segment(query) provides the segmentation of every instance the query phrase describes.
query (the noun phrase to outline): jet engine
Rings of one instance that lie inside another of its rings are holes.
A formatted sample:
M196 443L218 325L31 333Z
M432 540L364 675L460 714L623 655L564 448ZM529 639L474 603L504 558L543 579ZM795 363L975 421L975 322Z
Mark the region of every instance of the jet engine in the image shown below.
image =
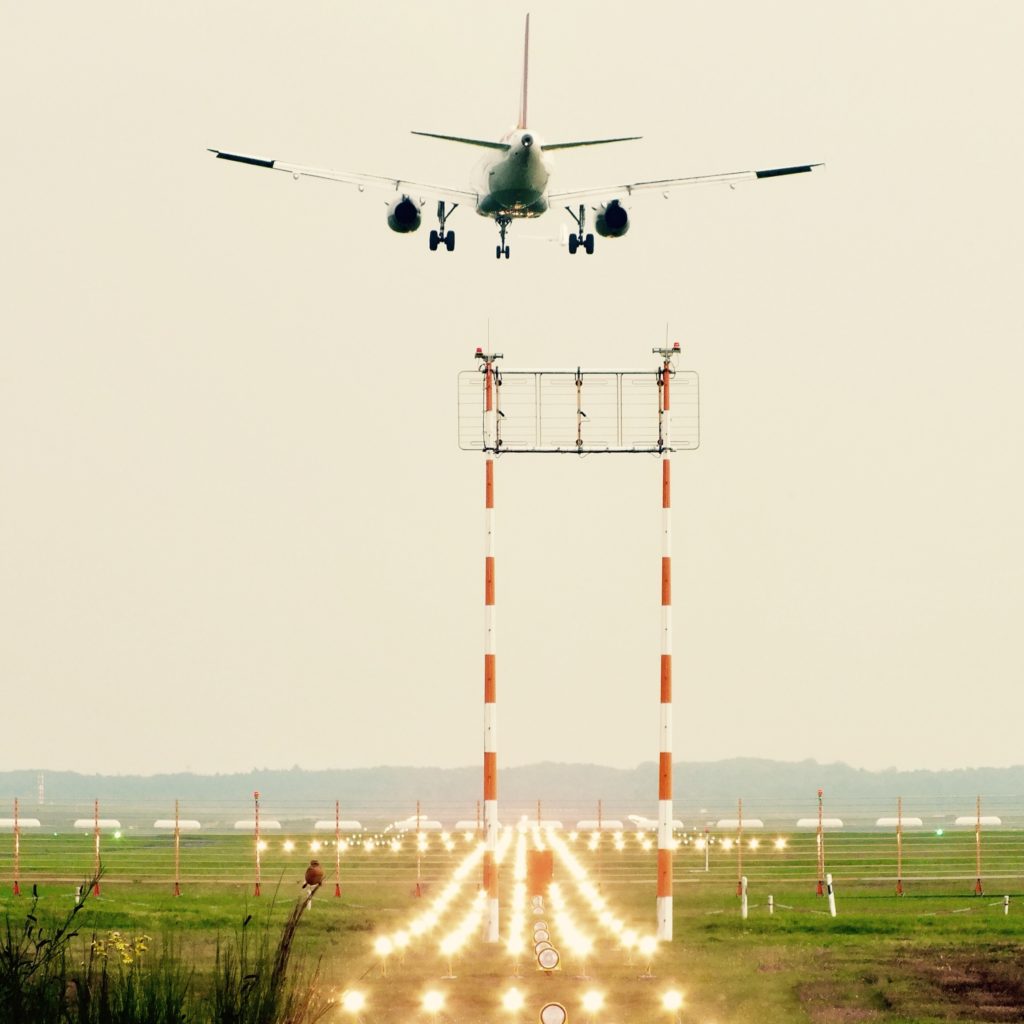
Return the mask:
M595 224L597 233L603 237L620 237L626 234L629 228L629 217L627 209L616 199L600 206L597 211Z
M417 230L421 223L421 209L407 194L389 204L387 222L390 229L399 233L408 233Z

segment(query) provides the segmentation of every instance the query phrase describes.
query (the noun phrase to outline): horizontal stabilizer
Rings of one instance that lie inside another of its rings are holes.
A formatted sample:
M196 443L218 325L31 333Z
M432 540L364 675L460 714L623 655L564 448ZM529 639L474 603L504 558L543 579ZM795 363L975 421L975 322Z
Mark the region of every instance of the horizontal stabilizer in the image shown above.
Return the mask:
M273 169L275 161L219 151L214 149L208 149L208 151L214 153L217 158Z
M544 144L541 148L545 151L550 151L621 142L638 140L643 137L635 136L633 137L626 137L610 138L549 144Z
M416 131L412 131L411 134L427 137L450 141L472 146L507 151L511 148L508 143L474 139L427 132Z
M814 167L821 166L820 164L812 164L762 170L758 170L755 172L757 179L800 173L810 173Z

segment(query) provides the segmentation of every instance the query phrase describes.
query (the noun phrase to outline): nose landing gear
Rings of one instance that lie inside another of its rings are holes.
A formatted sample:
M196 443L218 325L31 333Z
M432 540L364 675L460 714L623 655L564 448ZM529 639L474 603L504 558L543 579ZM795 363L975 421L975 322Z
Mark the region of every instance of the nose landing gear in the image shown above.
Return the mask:
M500 215L495 218L499 227L500 235L500 241L496 249L496 258L500 259L504 255L505 259L510 259L510 252L509 247L506 243L506 236L507 230L513 219L507 215Z
M577 252L578 248L582 246L588 255L594 253L594 235L589 233L584 236L586 212L584 204L580 204L577 213L567 206L565 208L578 227L578 234L570 233L568 239L568 252L573 255Z
M450 252L454 251L455 245L455 235L453 230L446 231L445 227L447 217L460 205L455 203L448 209L444 200L439 200L437 208L437 214L439 222L439 230L430 230L429 239L429 248L432 252L437 250L442 245Z

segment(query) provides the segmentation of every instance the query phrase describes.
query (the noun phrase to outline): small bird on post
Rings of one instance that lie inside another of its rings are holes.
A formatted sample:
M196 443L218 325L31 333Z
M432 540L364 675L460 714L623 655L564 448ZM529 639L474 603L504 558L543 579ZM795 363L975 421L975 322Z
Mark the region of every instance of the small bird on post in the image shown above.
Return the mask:
M303 888L309 887L314 888L319 887L323 881L325 876L325 872L318 859L312 859L305 872L304 879Z

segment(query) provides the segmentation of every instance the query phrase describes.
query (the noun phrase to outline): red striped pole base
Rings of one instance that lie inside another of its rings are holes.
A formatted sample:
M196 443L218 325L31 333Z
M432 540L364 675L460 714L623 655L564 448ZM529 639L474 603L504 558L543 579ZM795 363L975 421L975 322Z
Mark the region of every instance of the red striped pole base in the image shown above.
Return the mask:
M13 884L13 895L20 896L21 892L19 883L16 879Z
M174 890L173 894L176 898L181 896L180 883L176 882L174 884Z
M335 898L341 898L341 889L340 884L336 883L334 893Z
M975 890L974 888L975 895L979 896L983 895L982 881L980 877L976 881Z
M100 886L98 881L95 881L93 888L93 895L100 896Z
M896 886L896 895L900 896L904 895L902 880L898 878Z
M824 891L822 879L817 881L816 895L820 896L824 895Z
M261 886L260 882L256 882L254 886L254 891L253 895L256 897L261 897Z

